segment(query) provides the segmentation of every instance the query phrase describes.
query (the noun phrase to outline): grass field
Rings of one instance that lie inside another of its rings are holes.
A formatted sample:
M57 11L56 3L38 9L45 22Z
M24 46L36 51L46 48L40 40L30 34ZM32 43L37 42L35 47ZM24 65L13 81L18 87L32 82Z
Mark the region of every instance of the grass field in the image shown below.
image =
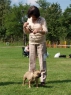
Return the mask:
M28 85L22 86L22 79L23 75L28 69L28 63L29 61L27 57L23 57L22 54L22 48L20 47L13 47L15 46L10 47L6 46L7 47L0 47L0 95L38 95L36 94L41 95L71 95L71 59L69 58L54 58L54 54L58 52L60 52L62 54L66 54L68 56L71 52L71 48L48 48L49 56L47 59L47 70L48 74L45 87L41 87L37 88L33 85L32 84L32 88L30 88L29 90ZM37 59L36 66L38 68L39 68L38 61Z

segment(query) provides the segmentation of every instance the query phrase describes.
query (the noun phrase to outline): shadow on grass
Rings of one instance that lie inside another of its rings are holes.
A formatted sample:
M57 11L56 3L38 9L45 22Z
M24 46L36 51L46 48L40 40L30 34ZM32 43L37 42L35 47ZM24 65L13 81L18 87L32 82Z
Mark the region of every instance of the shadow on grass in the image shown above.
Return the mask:
M49 88L53 88L53 86L49 86L46 84L43 86L39 85L38 87Z
M53 81L48 81L47 84L54 83L67 83L71 82L71 80L55 80Z
M0 82L0 86L2 86L14 84L22 84L22 82Z
M48 88L53 88L53 86L48 86L48 85L56 83L61 83L59 84L66 83L70 83L71 81L71 80L67 80L69 79L65 80L59 80L47 81L45 86L43 87Z
M0 82L0 86L5 86L10 85L21 84L22 86L22 82ZM52 88L52 86L48 86L47 85L43 86L45 88ZM42 86L38 85L38 87L42 87ZM36 85L32 85L35 87L36 87ZM27 84L28 86L28 83L24 84L26 85Z
M0 86L10 85L14 84L12 85L17 84L22 84L22 82L0 82ZM52 88L52 86L47 86L47 82L45 86L38 85L38 87L50 88ZM26 83L27 85L29 84L27 83ZM36 85L33 86L36 87Z
M38 85L38 87L51 88L53 88L53 86L49 86L48 84L59 83L67 83L71 82L71 80L55 80L51 81L46 82L46 83L44 86ZM22 82L0 82L0 86L10 85L15 84L22 84ZM35 84L34 86L36 86Z

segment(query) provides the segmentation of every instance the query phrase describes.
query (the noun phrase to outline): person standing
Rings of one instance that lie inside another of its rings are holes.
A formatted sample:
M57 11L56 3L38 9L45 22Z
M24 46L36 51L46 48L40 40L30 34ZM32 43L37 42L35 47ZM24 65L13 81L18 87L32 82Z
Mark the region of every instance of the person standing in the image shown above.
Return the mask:
M23 28L25 32L25 33L29 33L29 52L30 50L29 57L29 71L35 71L36 69L36 58L38 57L36 57L38 54L39 63L41 74L41 78L40 79L42 87L44 85L45 85L47 73L46 58L46 36L45 38L47 31L48 33L47 25L46 27L46 22L44 18L40 16L40 12L38 8L35 6L31 6L28 11L27 15L28 17L27 22L24 23Z

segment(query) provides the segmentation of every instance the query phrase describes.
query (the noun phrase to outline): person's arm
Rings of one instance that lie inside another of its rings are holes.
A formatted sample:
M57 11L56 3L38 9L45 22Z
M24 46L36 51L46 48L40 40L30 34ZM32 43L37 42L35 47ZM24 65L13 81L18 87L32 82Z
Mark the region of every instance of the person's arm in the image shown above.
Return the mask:
M23 29L25 33L30 33L30 32L27 26L28 26L29 23L27 22L25 22L23 26Z
M41 29L38 31L42 34L44 34L48 32L46 23L45 19L41 22L43 22L42 25L42 29Z
M32 30L30 25L29 24L31 21L29 17L27 20L28 21L24 23L23 28L23 29L25 33L30 33L34 31Z
M44 22L42 24L42 28L40 29L34 29L33 33L35 34L38 33L44 34L48 32L45 19L41 22Z

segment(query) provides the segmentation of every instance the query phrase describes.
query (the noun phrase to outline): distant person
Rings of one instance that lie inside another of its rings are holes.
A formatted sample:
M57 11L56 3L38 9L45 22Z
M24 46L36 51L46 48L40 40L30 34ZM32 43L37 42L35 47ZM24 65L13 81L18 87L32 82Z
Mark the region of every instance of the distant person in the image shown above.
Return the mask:
M29 57L29 43L26 47L25 45L24 52L27 57Z

